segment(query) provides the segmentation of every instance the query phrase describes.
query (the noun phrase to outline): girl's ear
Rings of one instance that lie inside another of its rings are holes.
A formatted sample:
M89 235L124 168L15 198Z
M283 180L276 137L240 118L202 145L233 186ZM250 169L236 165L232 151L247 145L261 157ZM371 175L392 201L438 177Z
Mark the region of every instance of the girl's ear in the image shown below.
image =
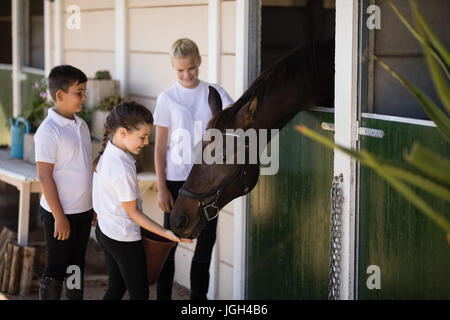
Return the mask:
M118 133L121 138L125 138L125 137L127 133L127 129L123 127L119 127L121 128L118 128Z

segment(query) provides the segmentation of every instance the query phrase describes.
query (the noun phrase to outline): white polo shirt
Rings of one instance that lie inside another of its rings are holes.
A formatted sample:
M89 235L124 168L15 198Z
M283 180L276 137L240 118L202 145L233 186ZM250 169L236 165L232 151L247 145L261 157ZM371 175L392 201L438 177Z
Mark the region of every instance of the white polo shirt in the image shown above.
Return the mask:
M47 116L39 127L34 137L35 145L35 156L36 162L45 162L54 164L53 176L57 189L59 198L65 214L72 214L81 213L92 209L92 174L91 151L91 142L89 129L85 122L79 117L75 115L75 119L71 120L60 115L53 108L49 108ZM40 205L46 210L52 212L44 196L41 196Z
M194 147L201 139L212 116L212 113L208 104L209 89L208 86L213 86L220 94L224 108L233 103L232 99L220 85L200 81L198 86L192 89L186 88L177 82L158 96L157 103L154 114L154 124L160 126L169 128L168 144L168 148L166 160L166 180L181 181L186 180L192 168L194 161ZM199 125L195 126L196 121Z
M99 227L104 234L110 238L119 241L136 241L141 239L140 226L133 221L128 215L120 202L128 202L138 199L138 207L142 212L142 202L139 191L136 170L135 161L131 154L124 151L108 141L107 145L97 165L96 170L93 175L93 206L97 215Z

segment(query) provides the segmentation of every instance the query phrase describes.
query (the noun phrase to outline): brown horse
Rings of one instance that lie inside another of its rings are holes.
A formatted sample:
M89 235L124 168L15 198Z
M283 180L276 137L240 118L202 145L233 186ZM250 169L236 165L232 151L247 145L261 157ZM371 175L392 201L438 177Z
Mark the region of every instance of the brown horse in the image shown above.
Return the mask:
M326 42L314 42L306 46L296 48L261 74L232 106L222 111L222 103L219 94L210 86L209 102L213 115L208 127L218 129L225 133L227 129L281 129L299 112L315 106L334 106L334 41L330 40ZM250 162L247 151L244 164L234 161L232 165L227 163L195 164L182 188L172 210L171 217L171 229L179 236L189 238L196 238L205 227L206 222L217 217L219 210L232 200L251 191L256 184L259 176L259 163ZM234 150L232 156L236 160L238 151L239 143ZM204 140L200 147L204 149L211 143ZM227 140L225 134L222 142L225 148ZM249 150L249 144L245 141L245 151ZM262 150L258 150L259 156Z

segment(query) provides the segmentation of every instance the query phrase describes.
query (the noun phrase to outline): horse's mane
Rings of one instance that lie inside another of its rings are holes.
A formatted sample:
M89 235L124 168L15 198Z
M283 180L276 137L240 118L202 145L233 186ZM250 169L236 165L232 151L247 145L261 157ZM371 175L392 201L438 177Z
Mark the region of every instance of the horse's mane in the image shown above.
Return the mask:
M324 42L315 41L305 46L299 46L278 60L271 66L261 73L258 77L235 103L214 116L208 124L208 128L215 128L224 131L227 125L240 109L248 103L255 97L261 102L263 97L276 86L280 86L289 81L296 80L305 76L306 77L314 72L321 73L328 73L334 70L334 60L332 61L333 65L333 70L329 70L330 64L323 65L323 55L330 57L334 57L334 40L328 40Z

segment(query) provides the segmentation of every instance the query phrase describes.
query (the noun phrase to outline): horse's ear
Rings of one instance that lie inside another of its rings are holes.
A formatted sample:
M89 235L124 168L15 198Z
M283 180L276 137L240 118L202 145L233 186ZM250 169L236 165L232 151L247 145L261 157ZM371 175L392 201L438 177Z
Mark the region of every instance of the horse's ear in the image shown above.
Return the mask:
M255 110L256 112L257 104L257 99L255 96L251 101L248 107L248 110L245 116L246 125L247 124L248 124L252 121L253 121Z
M255 115L255 112L257 109L258 102L256 96L253 98L244 105L238 112L237 117L236 115L237 123L238 121L237 126L241 128L248 128L251 124L254 119Z
M210 86L209 87L209 91L208 102L213 116L214 116L220 112L222 111L222 101L219 93L214 87Z

